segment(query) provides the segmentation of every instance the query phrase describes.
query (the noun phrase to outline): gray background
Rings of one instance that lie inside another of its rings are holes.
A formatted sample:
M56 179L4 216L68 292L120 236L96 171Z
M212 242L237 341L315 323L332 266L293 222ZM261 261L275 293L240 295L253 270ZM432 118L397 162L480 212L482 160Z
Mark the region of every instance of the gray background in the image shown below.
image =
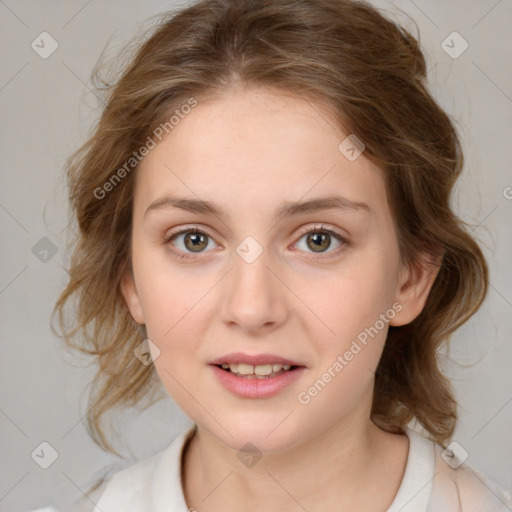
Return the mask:
M78 498L104 466L117 463L116 457L103 453L90 439L81 420L87 409L87 387L93 370L64 351L49 327L49 316L60 289L65 285L67 205L62 169L66 157L84 140L99 112L96 98L90 89L90 73L106 43L114 51L140 31L140 25L152 15L178 6L172 1L97 0L47 1L0 0L0 28L2 64L0 69L1 151L0 227L1 231L0 305L1 361L0 428L2 439L0 462L0 510L24 510L50 504L60 507ZM376 2L409 28L413 25L397 8L409 14L419 25L421 42L429 63L431 91L454 118L462 134L466 151L466 169L457 186L454 208L464 220L474 225L473 234L481 241L491 269L491 289L482 309L455 335L445 369L453 379L460 407L460 423L454 438L470 453L467 462L507 489L512 491L512 381L510 377L512 358L512 271L512 241L510 223L512 211L511 132L512 120L511 49L512 1L483 1L405 0L392 2ZM122 430L126 453L130 461L145 457L168 444L190 422L169 397L140 415L130 410L116 421ZM58 459L45 471L32 460L31 453L44 440L58 451ZM43 30L49 32L59 45L51 56L44 60L30 46ZM470 44L459 58L451 58L440 45L455 30ZM56 254L40 252L53 246Z

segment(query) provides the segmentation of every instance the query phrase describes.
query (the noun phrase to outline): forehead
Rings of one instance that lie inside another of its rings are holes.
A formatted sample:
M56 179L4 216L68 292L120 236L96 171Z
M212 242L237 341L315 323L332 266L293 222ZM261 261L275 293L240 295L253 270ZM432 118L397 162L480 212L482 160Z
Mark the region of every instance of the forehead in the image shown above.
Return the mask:
M234 92L212 99L200 101L142 161L137 170L135 201L139 209L167 195L206 200L223 206L225 212L250 208L255 214L260 209L278 208L285 201L339 195L356 202L366 202L375 212L386 207L385 189L381 173L363 154L351 162L338 147L348 135L338 129L326 108L310 101L262 89L254 89Z

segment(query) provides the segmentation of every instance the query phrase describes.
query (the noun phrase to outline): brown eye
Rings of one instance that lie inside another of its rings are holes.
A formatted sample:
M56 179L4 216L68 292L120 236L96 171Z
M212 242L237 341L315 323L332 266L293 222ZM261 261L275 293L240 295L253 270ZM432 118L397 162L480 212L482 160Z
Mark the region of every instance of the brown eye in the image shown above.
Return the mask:
M211 248L216 247L212 237L205 232L198 229L189 227L181 230L170 235L165 239L164 244L169 245L173 247L172 252L181 259L193 258L195 254L206 252L210 241L213 243ZM300 242L305 239L305 248L298 247L305 252L314 253L321 255L340 252L336 250L341 246L347 246L351 244L343 237L332 230L322 226L304 232L299 241L295 243L300 246ZM333 245L333 239L339 244L333 250L329 250Z
M307 245L315 252L321 252L324 250L329 248L331 244L331 238L329 234L321 233L317 233L315 232L307 235Z
M165 244L170 244L177 248L181 256L186 257L191 253L201 253L206 249L211 238L209 235L196 229L185 229L173 234L165 240Z
M207 238L208 238L206 234L194 232L192 233L186 233L184 239L184 243L185 247L193 252L199 252L205 248L208 244Z
M336 252L339 247L345 245L349 245L348 241L343 237L332 230L325 228L322 227L307 231L304 234L297 243L299 249L319 254ZM333 244L333 239L339 244L333 250L329 250ZM300 242L304 239L305 241L305 248L300 246Z

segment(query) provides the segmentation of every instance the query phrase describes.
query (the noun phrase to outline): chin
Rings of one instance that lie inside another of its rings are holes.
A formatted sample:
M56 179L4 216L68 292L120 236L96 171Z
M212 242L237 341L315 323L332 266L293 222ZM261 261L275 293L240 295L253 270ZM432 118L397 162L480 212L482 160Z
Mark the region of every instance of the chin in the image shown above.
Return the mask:
M269 414L262 418L263 413L260 411L248 416L244 414L243 417L224 417L220 427L215 421L213 426L209 420L207 428L209 432L226 445L237 451L241 450L247 443L252 443L260 452L274 453L278 453L286 451L294 447L299 443L298 434L301 430L295 425L295 421L290 421L290 418L283 420L287 415L281 412Z

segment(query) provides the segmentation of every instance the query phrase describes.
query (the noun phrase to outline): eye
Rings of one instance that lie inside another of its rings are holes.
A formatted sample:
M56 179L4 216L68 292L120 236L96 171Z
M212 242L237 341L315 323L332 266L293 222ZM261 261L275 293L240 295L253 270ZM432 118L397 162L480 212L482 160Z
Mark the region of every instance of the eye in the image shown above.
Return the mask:
M183 259L193 257L186 253L189 251L193 254L203 252L206 247L208 247L208 240L212 238L207 233L196 228L192 228L188 227L172 234L167 237L164 242L165 244L178 245L178 251L177 256ZM180 239L182 239L178 244L170 243ZM212 239L213 246L215 245Z
M343 245L348 245L348 241L338 233L321 225L320 227L315 227L314 229L310 229L306 231L297 243L298 246L301 239L305 239L304 250L310 249L313 253L317 253L336 252L335 250L327 251L332 245L332 239L335 238L339 244L338 248Z
M194 258L193 254L199 254L206 251L209 245L209 239L213 247L209 248L217 247L211 236L206 232L194 227L189 226L170 234L164 241L165 246L169 244L177 248L177 251L173 251L175 255L181 259ZM338 243L338 247L349 245L349 242L341 235L330 229L321 225L312 229L304 230L299 240L295 245L298 245L301 240L305 238L305 251L311 250L314 253L320 254L336 252L336 250L327 251L332 245L332 239L335 238Z

